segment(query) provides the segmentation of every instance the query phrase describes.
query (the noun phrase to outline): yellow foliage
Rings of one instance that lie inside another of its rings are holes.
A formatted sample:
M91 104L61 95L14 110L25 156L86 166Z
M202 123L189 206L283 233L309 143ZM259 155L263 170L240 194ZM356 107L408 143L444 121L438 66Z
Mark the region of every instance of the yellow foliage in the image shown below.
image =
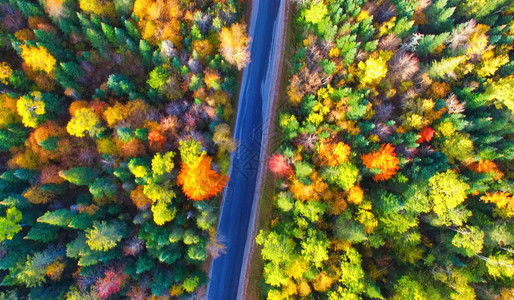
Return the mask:
M448 122L444 122L440 123L437 127L437 130L441 135L445 137L449 137L453 135L453 132L454 134L456 130L452 122L450 121L446 121Z
M0 65L0 82L6 85L8 84L8 83L7 79L11 76L12 72L12 70L7 63L3 62L1 62Z
M38 125L38 121L37 117L45 113L45 103L41 100L42 94L39 92L33 92L28 96L23 96L18 100L16 105L18 114L22 117L22 121L25 126L34 128Z
M309 266L309 264L301 257L295 259L289 267L287 271L287 275L291 278L298 279L302 278L304 272L308 270Z
M140 19L138 26L142 34L143 39L154 45L158 45L159 42L163 40L170 40L176 48L181 48L182 37L180 31L180 23L179 19L183 13L179 0L136 0L134 3L133 13Z
M381 50L378 52L374 52L365 62L361 61L358 65L359 73L359 77L361 84L365 85L369 85L378 84L382 79L386 77L387 71L387 62L392 56L394 52Z
M80 9L87 13L89 13L106 17L114 17L115 15L115 6L113 2L108 0L79 0L79 3Z
M358 210L355 220L362 224L364 227L364 231L368 234L372 233L374 230L378 225L378 221L375 217L371 211L372 210L372 206L371 202L367 201L361 203Z
M41 186L37 185L32 185L34 186L29 187L27 191L23 194L24 197L28 199L31 203L36 204L43 204L47 203L51 201L53 196L53 193L43 190Z
M200 57L204 58L209 55L212 55L214 49L213 45L208 41L210 40L195 40L192 42L192 46L193 50L197 50L196 51Z
M295 283L293 280L289 280L287 284L284 286L282 291L282 295L284 298L288 298L291 296L295 295L297 292L297 288Z
M313 286L316 291L323 292L327 291L330 288L334 281L334 279L327 275L328 274L324 271L322 272L317 274L315 281L313 282Z
M32 47L25 45L21 45L20 47L22 51L21 56L27 65L32 69L36 71L42 71L48 74L52 72L55 66L56 62L55 58L49 53L47 49L41 46L36 47Z
M9 97L7 94L0 94L0 129L4 129L7 124L19 122L21 120L19 115L17 112L17 99Z
M88 108L82 108L77 110L74 117L68 122L67 127L68 134L78 137L84 137L86 131L92 131L100 122L97 116L92 109Z
M368 11L366 10L361 10L357 17L356 18L356 23L359 23L366 19L370 17L370 15Z
M108 137L104 138L101 138L96 141L97 145L97 150L100 154L115 155L117 152L117 147L116 143L112 138Z
M237 66L238 70L242 69L249 63L250 59L250 54L248 50L250 39L247 35L246 30L246 25L239 23L234 23L229 27L223 27L220 36L220 51L224 59L231 64Z
M486 49L488 42L488 37L485 33L491 28L487 25L481 24L477 24L475 31L471 36L468 42L467 49L467 55L470 57L476 55L480 55Z
M484 53L482 57L482 61L479 68L475 70L478 76L483 78L494 75L499 68L509 62L509 56L506 54L499 55L495 57L493 50L489 50Z
M363 201L364 197L364 191L358 186L353 186L348 192L347 202L357 205L359 204Z
M107 122L108 127L112 127L111 128L119 122L125 119L127 115L124 105L121 103L117 102L112 106L107 108L103 113L103 117L106 122Z
M338 47L335 47L331 48L331 49L329 53L330 58L339 57L340 53L340 49L336 48Z

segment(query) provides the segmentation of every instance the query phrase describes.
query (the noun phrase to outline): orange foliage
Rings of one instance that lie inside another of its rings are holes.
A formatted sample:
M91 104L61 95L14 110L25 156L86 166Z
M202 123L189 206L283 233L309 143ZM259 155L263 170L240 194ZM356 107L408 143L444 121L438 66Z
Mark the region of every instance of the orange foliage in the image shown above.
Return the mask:
M315 198L315 195L313 185L305 185L295 178L292 182L291 187L290 185L290 190L295 198L301 201L306 201L312 198Z
M311 288L307 282L303 281L301 281L298 285L297 290L299 295L303 297L307 297L311 292L312 291Z
M138 26L142 34L143 38L152 44L156 45L163 40L169 40L173 43L175 47L180 48L182 37L180 33L180 21L179 19L182 15L182 9L178 0L170 0L166 1L162 0L136 0L134 3L134 14L140 19Z
M426 126L419 132L420 137L417 141L418 144L425 142L429 142L433 137L435 131L431 128Z
M151 199L146 196L143 192L144 186L142 185L138 185L135 189L131 191L130 196L131 199L138 209L144 209L150 206L153 202Z
M50 277L52 280L57 281L59 280L64 270L65 266L61 261L55 261L47 266L46 269L46 276Z
M117 142L118 146L121 150L120 153L124 159L128 158L133 157L143 156L146 154L146 150L144 145L141 141L137 139L133 139L126 143L118 139L116 142Z
M53 121L48 121L43 124L42 124L34 130L33 134L32 134L36 143L38 144L46 140L50 137L61 137L65 135L66 134L66 130Z
M430 98L439 99L445 98L451 91L451 88L447 83L443 82L434 82L431 86L428 95Z
M196 166L189 166L185 163L181 163L181 169L177 179L177 184L182 186L182 190L186 196L195 201L207 199L217 194L226 186L228 179L226 176L217 173L211 169L211 162L212 158L206 155L202 155Z
M63 178L59 176L59 171L61 171L61 169L56 165L49 165L41 170L40 179L40 183L43 184L59 184L63 182L64 180Z
M83 212L91 216L95 214L99 209L99 207L98 206L94 204L88 205L87 205L80 204L76 205L76 210L81 213Z
M497 192L493 193L487 193L479 199L487 203L495 203L497 207L502 209L506 209L512 212L514 212L514 198L510 193L506 192Z
M39 156L29 149L27 149L23 152L17 153L12 159L8 161L8 166L12 169L16 169L21 168L31 170L38 170L40 166L40 162L41 156L40 158Z
M373 177L375 181L387 180L393 176L399 168L399 161L394 152L394 147L390 144L382 145L377 153L374 149L372 153L362 155L361 158L365 166L369 169L376 168L382 171L380 174L377 174Z
M103 112L108 106L108 105L106 102L98 100L95 100L90 103L89 102L89 106L98 117L101 117Z
M314 289L317 291L323 292L328 290L333 283L334 279L327 275L328 274L324 271L322 272L317 274L316 278L313 284Z
M331 202L331 206L330 207L329 212L334 215L338 215L340 214L347 209L348 205L348 204L345 200L343 195L344 194L339 192L335 194L334 198Z
M51 201L53 196L53 193L43 190L41 186L37 185L32 185L34 186L29 187L27 191L23 194L24 197L28 199L31 203L36 204L43 204L47 203Z
M155 146L158 150L159 149L163 146L162 145L166 140L166 138L161 134L157 131L150 131L148 135L148 138L150 146L153 147Z
M501 179L504 175L498 168L496 164L493 162L489 160L485 160L479 159L478 162L474 162L467 167L477 173L486 173L491 172L495 174L497 175L493 178L493 180L497 180Z
M317 150L319 156L321 160L321 164L330 166L334 167L344 162L348 161L348 156L349 158L351 147L342 142L336 143L332 143L327 141L323 141L319 146Z
M69 112L72 117L75 117L75 112L80 109L83 108L87 108L88 106L88 102L84 100L77 100L79 101L74 101L70 104L69 108Z

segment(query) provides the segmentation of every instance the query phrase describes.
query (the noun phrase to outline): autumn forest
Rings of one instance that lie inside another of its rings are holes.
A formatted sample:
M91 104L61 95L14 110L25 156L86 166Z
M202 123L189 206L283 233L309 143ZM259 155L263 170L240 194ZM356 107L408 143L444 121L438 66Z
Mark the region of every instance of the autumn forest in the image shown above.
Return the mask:
M508 0L288 0L281 63L272 66L280 75L269 135L279 137L279 143L268 148L260 165L262 186L255 199L269 206L259 214L256 232L248 231L254 255L247 259L256 281L247 286L260 299L407 299L501 299L514 299L514 4ZM251 0L0 0L0 299L207 299L211 262L226 254L227 245L217 230L227 185L236 173L231 172L231 158L240 153L239 141L233 138L238 114L241 81L251 62Z

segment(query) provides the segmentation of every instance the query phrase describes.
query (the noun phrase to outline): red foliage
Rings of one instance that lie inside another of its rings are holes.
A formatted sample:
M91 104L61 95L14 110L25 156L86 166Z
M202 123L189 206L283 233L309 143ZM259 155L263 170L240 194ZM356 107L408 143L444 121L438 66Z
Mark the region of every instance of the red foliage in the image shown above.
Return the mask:
M153 147L155 146L158 149L160 149L162 145L166 140L166 139L163 135L156 131L150 131L148 135L148 138L150 146Z
M125 274L121 269L116 270L114 269L110 269L105 272L105 278L98 278L95 285L95 288L98 294L101 299L105 299L114 294L119 293L121 286L125 280L129 276Z
M427 127L422 128L422 129L419 134L421 136L417 141L418 144L420 144L424 142L428 142L433 138L434 134L435 131L431 128L426 126Z
M280 154L275 154L270 158L269 162L269 166L270 170L278 176L281 177L285 177L293 174L293 168L286 161L284 156Z

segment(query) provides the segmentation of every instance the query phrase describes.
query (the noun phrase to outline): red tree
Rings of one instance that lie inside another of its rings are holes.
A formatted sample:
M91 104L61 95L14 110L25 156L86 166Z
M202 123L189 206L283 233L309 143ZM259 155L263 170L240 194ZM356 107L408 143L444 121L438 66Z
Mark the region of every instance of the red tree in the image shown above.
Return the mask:
M121 268L116 270L114 269L110 269L105 272L105 278L98 278L96 283L95 288L98 294L101 299L106 299L110 296L119 292L122 284L129 275L124 274Z
M287 162L284 156L280 154L275 154L270 158L269 162L269 166L270 170L278 176L281 177L285 177L293 174L293 168Z

